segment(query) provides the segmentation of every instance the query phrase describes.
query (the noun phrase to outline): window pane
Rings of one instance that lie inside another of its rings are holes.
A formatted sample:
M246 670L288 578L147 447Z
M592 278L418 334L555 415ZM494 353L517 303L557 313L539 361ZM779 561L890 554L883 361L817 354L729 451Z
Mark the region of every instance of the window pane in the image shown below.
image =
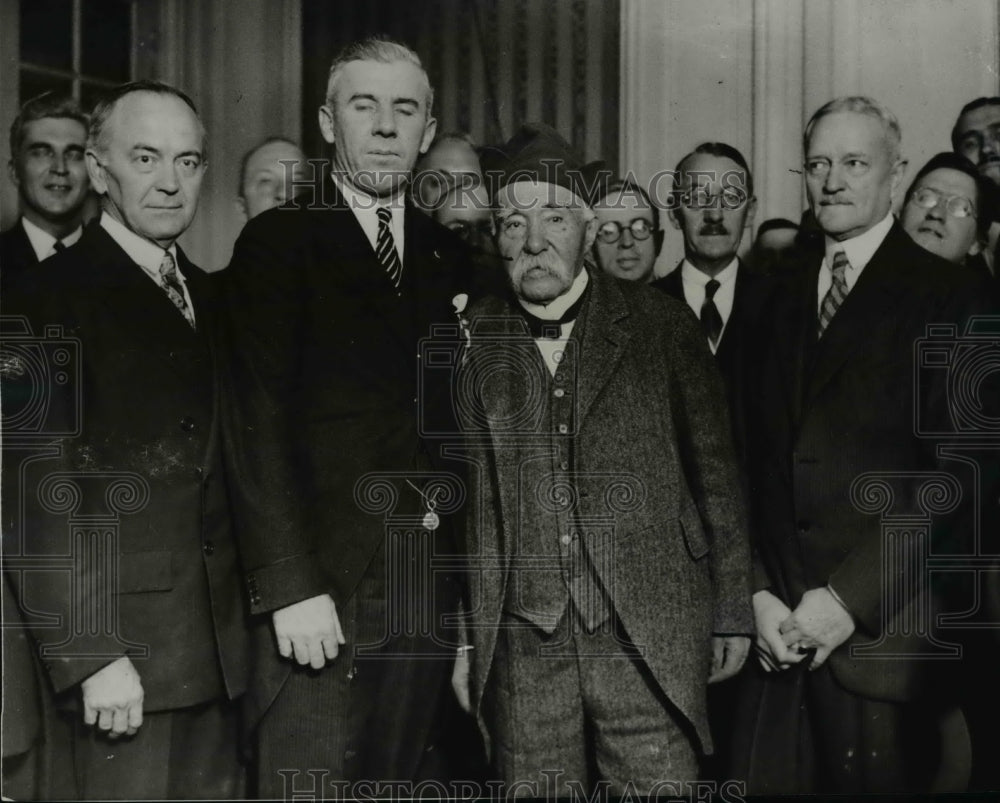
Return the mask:
M84 0L82 8L82 51L81 72L86 75L122 82L130 78L131 3L126 0L103 0L99 2Z
M83 110L89 114L93 109L96 104L109 90L108 86L98 85L84 81L81 82L80 97L80 105Z
M70 70L72 66L72 0L20 0L20 41L22 61L40 65Z
M21 69L20 74L19 98L21 104L44 92L52 90L68 95L72 95L72 79L53 77L35 72L28 69Z

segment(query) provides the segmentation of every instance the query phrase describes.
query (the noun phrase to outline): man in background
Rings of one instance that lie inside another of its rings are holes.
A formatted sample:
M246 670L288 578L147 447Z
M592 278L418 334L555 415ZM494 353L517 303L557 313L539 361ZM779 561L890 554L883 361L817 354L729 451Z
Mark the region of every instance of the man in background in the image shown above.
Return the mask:
M301 188L305 180L304 176L305 156L297 144L285 137L269 137L244 154L241 160L240 177L237 207L246 221L262 212L285 203Z
M982 176L1000 189L1000 96L978 98L965 105L958 116L951 135L953 151L964 156L977 166ZM1000 205L999 203L990 228L987 245L982 254L995 280L1000 281L1000 270L997 266L997 255L1000 246Z
M6 281L30 267L75 243L81 237L84 206L89 187L84 155L88 130L88 119L73 99L50 92L31 99L23 105L11 128L10 135L11 158L8 166L10 178L17 188L21 215L17 223L0 235L0 271Z
M623 279L644 282L652 282L656 260L662 248L664 233L660 226L659 215L649 195L644 189L630 181L617 180L609 183L606 192L596 199L593 206L598 225L594 247L594 255L599 267L608 273Z

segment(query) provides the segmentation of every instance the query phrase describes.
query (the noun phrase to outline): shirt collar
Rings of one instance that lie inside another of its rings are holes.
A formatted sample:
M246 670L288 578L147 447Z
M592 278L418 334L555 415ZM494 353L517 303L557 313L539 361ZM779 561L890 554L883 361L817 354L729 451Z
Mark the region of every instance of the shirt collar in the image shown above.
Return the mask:
M169 249L165 249L140 236L129 229L121 222L105 212L101 214L100 225L125 252L129 257L155 279L159 282L159 270L165 251L169 252L176 262L177 257L176 244L172 244Z
M53 254L55 243L60 241L67 247L76 243L82 235L82 226L60 239L53 236L22 215L21 223L38 260L41 261Z
M875 253L891 229L894 220L891 210L880 222L861 234L844 241L836 241L827 236L825 242L825 253L827 266L832 266L834 253L843 250L850 264L849 272L855 272L855 276L859 275Z
M735 280L738 268L739 258L735 256L732 261L721 271L713 277L709 276L705 273L697 268L685 258L682 262L681 267L681 279L685 282L689 282L704 287L713 278L718 281L721 286Z
M384 199L364 192L356 188L343 174L336 171L331 171L331 176L336 186L343 196L348 206L356 213L365 213L374 215L377 208L383 206L390 208L394 217L398 214L402 214L404 209L405 193L399 193Z
M567 292L551 301L546 305L533 303L519 298L519 303L530 313L536 317L545 320L559 320L566 311L581 297L589 282L589 275L585 266L577 276Z

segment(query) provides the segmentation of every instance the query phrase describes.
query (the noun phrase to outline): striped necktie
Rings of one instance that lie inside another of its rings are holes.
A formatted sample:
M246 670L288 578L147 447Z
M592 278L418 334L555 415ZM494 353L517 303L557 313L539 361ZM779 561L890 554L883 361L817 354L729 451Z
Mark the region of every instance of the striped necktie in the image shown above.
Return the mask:
M845 277L846 269L850 266L845 251L839 250L833 255L832 276L832 282L830 287L823 299L820 307L818 321L818 337L822 336L825 330L848 294L848 289Z
M169 251L165 251L159 269L160 285L171 301L184 317L193 329L196 328L193 311L187 301L177 271L174 259Z
M391 212L389 208L380 206L377 210L377 215L379 224L376 248L376 256L385 268L389 278L395 287L399 288L402 271L402 266L399 254L396 248L391 228Z

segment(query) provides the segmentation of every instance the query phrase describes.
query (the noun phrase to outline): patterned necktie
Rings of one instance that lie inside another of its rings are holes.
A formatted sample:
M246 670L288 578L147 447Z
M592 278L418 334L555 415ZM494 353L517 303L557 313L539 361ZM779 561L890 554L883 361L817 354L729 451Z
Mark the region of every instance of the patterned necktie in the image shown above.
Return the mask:
M196 328L194 314L185 297L178 275L175 262L170 252L165 252L159 268L160 285L174 305L181 313L193 329Z
M399 288L402 271L402 264L395 244L390 225L391 221L391 212L389 208L380 206L377 210L379 226L376 247L376 255L386 270L390 280L396 288Z
M705 298L700 311L700 319L704 330L710 340L712 345L716 345L721 334L723 323L720 313L713 299L715 294L721 285L716 279L710 279L705 286Z
M848 294L848 289L845 277L846 270L849 266L849 262L844 251L840 250L833 255L832 276L832 283L821 303L818 320L818 337L822 336L825 330Z

